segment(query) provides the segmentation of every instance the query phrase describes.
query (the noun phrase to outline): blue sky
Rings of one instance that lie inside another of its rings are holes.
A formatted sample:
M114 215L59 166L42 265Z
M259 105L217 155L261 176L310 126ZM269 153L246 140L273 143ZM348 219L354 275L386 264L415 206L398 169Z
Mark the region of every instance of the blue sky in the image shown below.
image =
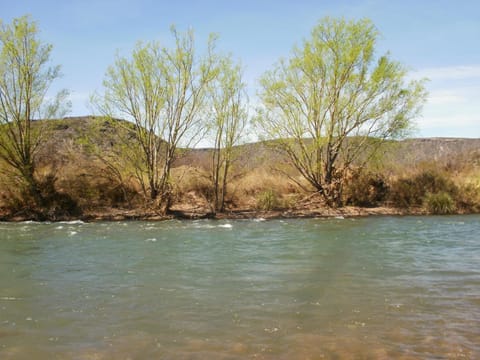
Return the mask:
M100 91L104 73L114 59L117 52L128 55L137 41L157 40L168 45L170 41L169 26L175 24L179 30L194 28L198 45L205 43L209 33L214 32L220 35L218 47L221 52L229 53L242 62L251 94L255 93L258 77L281 57L287 57L292 47L301 42L323 16L344 17L349 19L370 18L382 34L378 47L379 56L389 50L393 58L408 66L412 78L428 77L429 98L421 118L417 119L417 136L480 137L480 0L406 0L400 1L360 0L356 1L336 0L253 0L231 1L207 0L197 1L175 0L171 1L137 0L14 0L0 0L0 19L9 23L13 18L28 14L39 24L41 40L53 44L52 63L62 65L63 77L55 83L53 90L64 88L70 89L73 106L71 116L92 114L87 101L93 91Z

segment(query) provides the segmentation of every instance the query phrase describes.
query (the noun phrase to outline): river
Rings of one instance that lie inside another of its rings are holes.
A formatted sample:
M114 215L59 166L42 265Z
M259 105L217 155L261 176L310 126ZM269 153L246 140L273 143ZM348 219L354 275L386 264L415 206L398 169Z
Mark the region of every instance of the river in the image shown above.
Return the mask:
M135 222L0 223L0 359L388 359L392 358L417 359L480 358L480 215L433 217L378 217L343 219L252 220Z

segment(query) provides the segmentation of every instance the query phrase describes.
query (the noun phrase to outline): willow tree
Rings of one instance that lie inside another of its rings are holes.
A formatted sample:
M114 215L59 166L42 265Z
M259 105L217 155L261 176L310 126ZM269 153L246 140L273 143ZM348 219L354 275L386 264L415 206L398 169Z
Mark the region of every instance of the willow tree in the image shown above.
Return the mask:
M52 45L44 44L38 39L38 30L36 24L29 17L25 16L13 20L11 24L0 23L0 158L6 163L9 174L16 178L38 205L42 206L42 198L38 180L36 176L36 156L39 146L48 134L45 122L40 122L33 126L32 121L36 119L42 119L63 116L68 108L68 103L64 100L68 94L65 90L60 92L53 99L47 94L52 82L60 76L60 66L49 66Z
M212 112L211 117L211 127L214 139L214 145L212 153L212 171L211 176L213 187L213 206L215 211L224 211L228 180L231 168L234 161L234 146L238 144L243 134L247 120L247 109L245 88L245 84L242 80L242 71L240 66L234 64L230 58L226 57L219 61L218 74L215 80L211 85L210 90L211 108Z
M107 70L103 84L105 90L103 98L95 100L104 114L110 117L124 118L134 123L132 141L134 141L132 148L139 148L140 152L135 163L136 174L143 186L145 194L154 205L162 211L168 211L171 196L170 172L180 144L187 145L201 132L202 116L205 103L207 86L216 75L216 59L214 53L215 38L211 35L205 55L199 56L195 51L193 30L180 35L172 26L171 32L175 41L173 48L161 47L158 42L138 43L130 58L118 56L114 64Z
M295 47L289 59L279 61L273 70L266 72L260 80L261 88L259 95L262 102L257 123L268 139L276 139L275 144L279 149L287 154L291 163L300 173L324 198L329 205L340 205L342 180L354 162L359 166L376 152L385 140L404 136L421 109L426 96L423 81L406 81L407 71L402 64L391 59L389 53L376 57L375 50L379 34L372 22L366 19L355 21L341 19L323 18L300 47Z

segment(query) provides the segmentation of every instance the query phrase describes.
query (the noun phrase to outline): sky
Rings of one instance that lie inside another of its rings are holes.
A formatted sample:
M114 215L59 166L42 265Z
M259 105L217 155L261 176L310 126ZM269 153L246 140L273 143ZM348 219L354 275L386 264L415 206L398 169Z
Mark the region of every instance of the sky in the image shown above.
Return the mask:
M170 26L175 25L180 32L192 28L195 32L197 47L204 45L210 33L219 34L218 51L230 54L242 64L252 103L254 102L259 77L282 57L288 58L292 48L308 37L313 27L325 16L353 19L370 18L381 33L377 48L378 56L389 52L392 58L401 62L410 70L409 79L428 78L427 88L429 95L421 117L416 120L416 137L480 137L480 1L476 0L349 0L244 0L238 1L222 0L62 0L0 0L0 19L8 24L15 18L28 14L38 25L42 42L53 44L52 64L61 65L63 76L53 84L52 93L65 88L69 90L72 110L69 116L91 115L95 110L88 104L91 93L102 91L102 83L106 69L114 62L116 54L128 56L138 41L157 41L168 46L171 42Z

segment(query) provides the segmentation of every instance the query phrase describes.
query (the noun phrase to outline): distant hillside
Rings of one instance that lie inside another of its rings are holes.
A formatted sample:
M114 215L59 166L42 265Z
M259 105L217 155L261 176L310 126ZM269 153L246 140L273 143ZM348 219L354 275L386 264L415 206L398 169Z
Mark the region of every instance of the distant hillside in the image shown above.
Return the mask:
M413 139L407 139L400 142L400 146L393 152L393 159L401 163L406 164L427 161L446 163L460 159L474 159L478 162L480 155L480 138L415 138Z
M454 161L479 161L480 155L480 138L414 138L397 142L395 146L391 146L386 157L389 161L401 164L413 164L432 161L444 164ZM42 146L41 153L45 156L49 157L53 156L58 160L64 159L66 153L89 157L82 148L83 139L87 134L102 133L96 139L101 142L98 146L107 150L113 144L118 140L117 134L118 128L106 121L90 116L65 118L61 120L49 120L53 129L52 137ZM239 146L236 148L241 157L239 161L247 170L265 166L285 159L265 143L259 142ZM176 165L192 165L208 167L210 162L209 156L211 149L189 149L183 152L183 156L177 160ZM123 122L126 127L133 125L123 120L113 120Z

